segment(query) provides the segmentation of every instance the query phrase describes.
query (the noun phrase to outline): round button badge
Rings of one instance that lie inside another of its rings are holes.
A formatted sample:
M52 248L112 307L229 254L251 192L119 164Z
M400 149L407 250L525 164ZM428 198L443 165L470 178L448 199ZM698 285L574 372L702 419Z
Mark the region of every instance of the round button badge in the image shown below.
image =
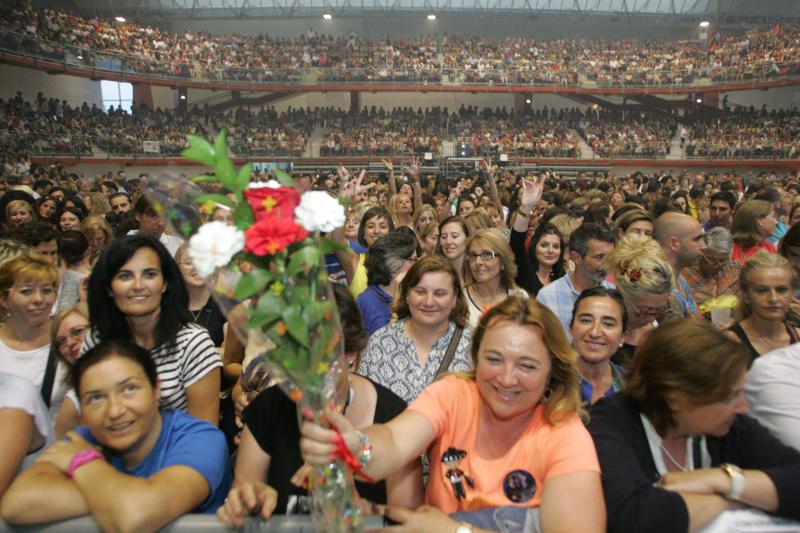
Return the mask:
M536 483L534 477L528 472L524 470L515 470L506 475L503 484L504 492L508 499L515 503L521 503L526 502L532 499L536 491Z

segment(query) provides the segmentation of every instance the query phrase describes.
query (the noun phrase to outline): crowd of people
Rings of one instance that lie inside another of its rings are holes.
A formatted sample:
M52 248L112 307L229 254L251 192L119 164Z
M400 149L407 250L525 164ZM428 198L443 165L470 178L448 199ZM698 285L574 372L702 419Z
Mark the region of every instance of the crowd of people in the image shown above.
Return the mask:
M499 169L488 157L478 170L454 177L427 173L414 158L400 166L384 160L385 173L353 176L341 164L334 173L296 174L297 185L346 199L346 224L328 235L343 245L325 259L340 314L349 373L338 410L327 412L328 428L298 418L294 403L280 388L248 379L243 343L226 323L245 310L246 301L219 303L196 270L187 244L172 232L157 202L163 183L146 175L128 177L124 171L83 178L58 165L39 167L23 157L4 164L0 202L0 416L5 429L0 436L0 517L13 524L33 525L90 514L102 529L155 530L186 513L216 513L222 525L237 526L254 516L308 512L307 467L328 463L338 442L358 458L361 473L356 485L366 511L384 515L414 531L495 531L511 522L537 525L524 531L699 531L729 509L751 508L800 523L800 424L795 376L800 369L800 301L796 295L800 265L800 183L795 173L580 174L572 181L549 172L534 176ZM233 223L230 208L205 206L193 214L198 220ZM480 121L480 111L465 112L462 120ZM250 176L253 181L270 180L261 169Z
M593 158L663 158L667 156L728 159L747 158L794 159L800 157L800 114L795 110L772 111L749 109L699 111L684 115L633 111L527 108L520 112L498 107L461 106L455 110L439 107L422 108L396 107L390 110L373 106L354 113L333 107L291 108L279 113L270 107L216 111L196 105L184 110L154 110L138 105L131 114L119 108L102 109L87 103L73 108L65 101L38 94L34 101L25 100L21 94L0 103L0 144L7 155L42 154L90 156L96 153L131 156L177 156L186 146L186 133L209 137L226 128L233 153L244 156L307 156L313 152L310 139L315 129L322 130L318 154L323 157L445 154L443 142L453 142L454 155L481 157L504 153L522 157L573 158L588 157L581 149L581 141L587 143ZM672 151L671 142L679 130L683 141L678 154Z
M256 83L283 82L383 82L564 85L591 84L599 87L691 84L705 79L713 81L739 81L797 75L800 71L800 50L795 43L796 26L782 25L729 34L712 31L705 40L660 41L627 39L611 40L578 38L542 40L529 37L485 38L455 35L423 36L416 38L387 38L371 41L352 34L345 38L320 35L312 28L296 38L277 38L264 34L256 36L225 36L196 32L170 33L154 27L82 17L62 10L32 8L26 0L5 3L0 46L9 51L31 54L91 67L162 76L210 80L246 81Z

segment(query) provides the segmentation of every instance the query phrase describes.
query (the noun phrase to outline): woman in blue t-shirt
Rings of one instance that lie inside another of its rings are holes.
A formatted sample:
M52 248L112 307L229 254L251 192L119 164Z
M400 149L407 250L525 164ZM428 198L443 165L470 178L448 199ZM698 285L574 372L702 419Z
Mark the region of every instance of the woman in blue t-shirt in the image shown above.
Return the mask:
M38 524L91 514L102 530L155 531L183 514L213 512L223 502L231 482L225 439L221 431L209 423L178 411L159 411L159 383L155 364L147 351L128 342L112 341L92 348L76 361L71 377L81 405L83 425L44 451L35 464L16 479L6 493L0 511L5 520L14 524Z

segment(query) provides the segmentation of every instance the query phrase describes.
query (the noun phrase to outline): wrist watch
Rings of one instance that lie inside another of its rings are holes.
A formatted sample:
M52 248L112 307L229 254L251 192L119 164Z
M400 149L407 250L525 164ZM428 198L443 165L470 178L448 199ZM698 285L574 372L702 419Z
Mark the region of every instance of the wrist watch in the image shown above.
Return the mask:
M455 533L473 533L473 525L467 522L460 522L457 526L455 530Z
M728 463L726 463L719 466L723 471L731 480L731 489L723 495L728 499L736 501L739 501L743 492L745 484L745 478L742 469L736 465Z

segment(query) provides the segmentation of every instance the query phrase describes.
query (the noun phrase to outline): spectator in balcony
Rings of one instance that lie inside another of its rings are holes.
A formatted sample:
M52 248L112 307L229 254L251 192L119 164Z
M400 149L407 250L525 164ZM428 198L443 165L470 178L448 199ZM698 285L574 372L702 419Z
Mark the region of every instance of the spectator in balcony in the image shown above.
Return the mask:
M767 240L773 233L777 224L777 219L774 212L774 206L769 202L762 200L748 200L739 206L733 218L731 231L734 241L734 246L731 258L741 264L745 263L747 259L762 249L769 253L777 253L774 245Z

